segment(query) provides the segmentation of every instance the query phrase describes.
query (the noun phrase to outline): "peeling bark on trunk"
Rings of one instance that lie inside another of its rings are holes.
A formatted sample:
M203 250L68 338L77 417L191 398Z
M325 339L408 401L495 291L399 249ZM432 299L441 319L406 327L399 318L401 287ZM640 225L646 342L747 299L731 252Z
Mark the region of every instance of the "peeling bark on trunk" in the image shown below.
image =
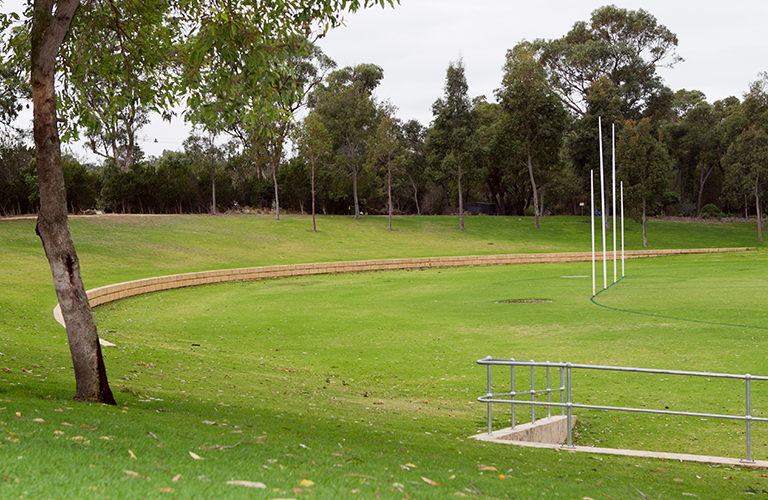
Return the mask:
M38 0L34 2L33 24L31 34L31 79L33 99L34 133L40 194L40 209L36 230L41 239L51 270L55 289L65 323L75 373L76 387L75 400L112 404L116 404L108 383L93 315L81 280L79 262L70 234L67 215L66 194L61 162L60 141L57 128L56 101L54 85L56 56L79 4L78 0L60 0L57 4L51 0Z

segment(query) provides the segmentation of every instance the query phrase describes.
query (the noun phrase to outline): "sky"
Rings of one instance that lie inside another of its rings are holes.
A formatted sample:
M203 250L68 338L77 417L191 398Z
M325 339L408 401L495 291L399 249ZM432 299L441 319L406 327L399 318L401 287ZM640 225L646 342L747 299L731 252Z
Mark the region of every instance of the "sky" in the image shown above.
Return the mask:
M401 0L400 5L385 8L375 7L344 15L345 25L330 31L318 44L341 67L373 62L383 68L384 78L375 93L379 100L388 100L398 108L398 116L403 120L416 119L427 127L432 119L431 106L443 93L446 70L450 62L461 58L464 62L470 97L485 95L490 101L500 84L506 51L523 40L560 38L578 21L589 21L592 11L612 2L585 0ZM613 1L614 5L632 10L644 9L679 37L677 52L685 60L671 69L661 68L658 73L672 90L686 89L703 91L710 103L732 95L741 98L760 72L768 71L768 40L764 26L768 13L768 2L761 0L699 1L645 0L641 1ZM147 155L159 156L164 149L180 150L191 128L179 117L168 123L157 118L140 132L141 146ZM74 146L71 151L82 157L93 158L82 147Z

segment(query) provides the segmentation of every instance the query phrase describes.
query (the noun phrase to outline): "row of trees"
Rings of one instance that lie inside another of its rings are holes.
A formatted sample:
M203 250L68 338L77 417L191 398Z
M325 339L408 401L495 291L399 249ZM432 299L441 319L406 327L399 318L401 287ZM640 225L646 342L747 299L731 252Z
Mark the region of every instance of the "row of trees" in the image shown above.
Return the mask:
M460 214L462 228L466 201L493 203L498 214L535 215L537 228L542 213L578 213L579 202L588 200L589 172L598 168L598 117L602 117L606 139L615 125L619 176L627 185L628 208L643 218L648 212L701 217L704 205L715 204L724 212L761 215L765 175L761 144L765 141L768 104L768 77L762 74L742 100L732 97L710 104L700 91L670 91L657 75L657 67L678 64L677 37L646 11L629 11L611 6L596 10L589 22L578 22L562 39L522 42L507 53L503 79L492 103L484 96L470 97L462 61L451 62L447 71L443 97L433 104L433 120L428 129L415 121L400 122L394 105L374 98L384 70L371 63L340 69L304 37L299 40L307 48L283 59L276 106L265 112L266 96L240 86L201 86L191 101L199 104L188 116L205 136L190 137L183 152L168 152L161 158L143 159L133 137L151 108L137 95L126 97L134 106L117 105L125 117L102 108L115 100L92 96L106 87L74 70L70 79L89 92L65 91L65 102L83 111L77 115L94 151L106 158L104 164L69 177L90 180L68 184L70 209L95 208L121 212L213 212L239 205L273 209L279 219L281 206L293 211L354 214L369 213ZM19 143L6 144L0 179L0 209L6 213L35 211L37 200L29 163L30 153ZM298 123L282 119L304 109L306 117ZM216 146L221 133L235 140L225 146ZM605 140L604 155L610 159L611 143Z

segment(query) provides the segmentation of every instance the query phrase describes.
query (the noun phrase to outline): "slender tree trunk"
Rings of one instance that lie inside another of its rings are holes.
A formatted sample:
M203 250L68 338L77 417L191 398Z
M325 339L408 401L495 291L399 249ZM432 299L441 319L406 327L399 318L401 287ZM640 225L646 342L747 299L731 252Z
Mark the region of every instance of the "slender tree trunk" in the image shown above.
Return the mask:
M535 222L535 229L540 229L539 216L539 211L538 196L536 184L534 176L533 168L532 163L532 158L530 152L528 152L527 157L527 165L529 173L531 185L532 185Z
M759 177L756 183L756 203L757 217L758 225L757 223L758 231L758 238L759 242L763 242L762 234L763 222L762 215L762 211L760 201L759 192L760 194Z
M539 212L542 217L543 217L543 213L545 212L544 201L544 197L545 187L540 178L540 185L539 194L540 198L539 207Z
M703 167L700 175L700 179L699 190L697 200L697 210L696 214L697 218L701 217L701 213L702 201L703 193L706 181L714 169L717 164L713 164L710 168L705 174Z
M644 247L648 247L647 239L646 222L646 200L643 200L642 220L643 236L643 243Z
M420 215L420 208L418 198L418 187L416 183L413 179L414 178L410 178L412 186L414 191L414 195L413 195L416 207L417 213L417 215Z
M278 185L276 177L276 172L277 168L276 164L273 164L272 169L272 177L274 188L275 202L276 216L276 220L280 220L280 210L278 189Z
M458 171L458 200L459 204L460 226L460 230L465 230L464 221L463 199L462 188L462 182L461 184L462 176L462 172L461 165L459 162Z
M389 219L389 231L392 231L393 204L392 201L391 177L391 168L388 163L388 168L387 172L388 174L388 197Z
M216 198L216 184L215 182L216 178L215 171L215 167L212 160L211 174L212 176L212 197L211 214L216 216L217 212L216 205L217 207Z
M79 262L70 234L67 216L66 193L61 162L60 143L57 126L56 99L54 86L56 57L79 3L77 0L35 0L33 8L33 24L31 34L31 80L33 99L34 137L36 151L38 179L40 190L40 209L36 230L41 239L51 270L55 289L65 323L76 382L75 400L111 404L115 404L108 382L93 315L81 280ZM51 13L56 6L55 16Z
M358 172L357 168L353 168L352 171L353 190L353 194L355 209L355 214L354 219L360 219L360 213L358 196L357 181L357 176Z
M317 232L316 227L315 215L316 211L315 206L315 162L313 157L311 160L311 182L312 208L312 212L313 232Z

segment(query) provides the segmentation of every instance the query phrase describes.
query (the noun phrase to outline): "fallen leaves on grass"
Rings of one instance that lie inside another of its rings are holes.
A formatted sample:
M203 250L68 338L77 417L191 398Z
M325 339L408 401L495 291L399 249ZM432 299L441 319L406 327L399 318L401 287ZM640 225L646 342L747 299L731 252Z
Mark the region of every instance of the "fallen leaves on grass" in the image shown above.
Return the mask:
M41 423L45 423L45 420L41 418L36 418L31 420L34 422Z
M234 485L247 487L254 488L265 489L268 487L264 483L260 482L243 480L231 480L226 483L228 485Z
M495 467L482 464L479 464L478 467L480 471L497 471L499 470Z
M303 487L310 487L314 485L315 484L314 481L307 479L302 479L300 482L300 486Z
M181 480L182 475L183 474L179 473L172 478L172 482L174 482L174 483L179 481L180 478Z
M423 476L420 478L426 483L433 486L440 486L441 484Z
M175 492L175 490L173 488L169 487L162 487L157 491L162 492Z
M151 482L151 478L148 476L142 475L134 471L128 470L124 470L122 471L128 475L128 479L132 479L139 478L144 479Z
M131 449L128 449L128 452L131 457L133 460L137 460L137 457Z
M203 460L203 458L195 453L191 451L188 451L189 455L195 460Z
M409 470L412 468L416 468L418 467L414 464L409 462L403 465L400 465L400 468L404 470Z

